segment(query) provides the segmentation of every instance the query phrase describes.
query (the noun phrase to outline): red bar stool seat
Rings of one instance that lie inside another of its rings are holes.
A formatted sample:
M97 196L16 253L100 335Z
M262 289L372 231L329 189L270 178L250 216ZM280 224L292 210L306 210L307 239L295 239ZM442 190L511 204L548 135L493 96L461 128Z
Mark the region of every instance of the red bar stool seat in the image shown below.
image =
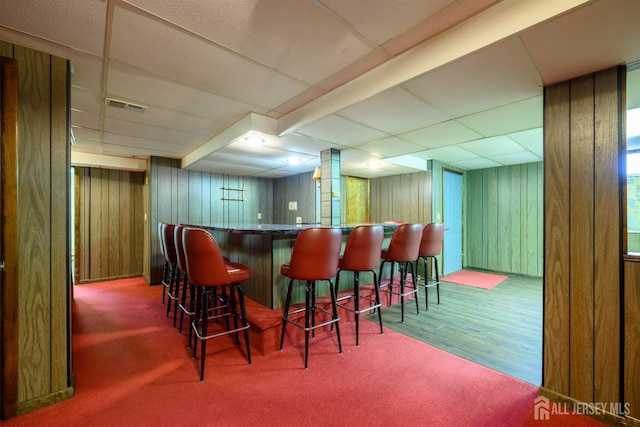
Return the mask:
M356 227L349 233L343 255L339 260L338 271L336 278L336 294L338 306L355 314L356 334L356 346L359 345L359 314L378 309L380 333L383 333L380 296L378 276L375 270L380 267L382 245L384 237L384 228L380 225L365 225ZM360 272L372 272L375 294L374 299L360 294ZM353 291L346 295L338 297L340 275L341 271L350 271L354 274ZM364 300L369 305L361 308L360 301ZM353 301L353 305L347 302Z
M291 323L305 332L304 367L308 368L308 355L309 333L316 329L330 324L335 326L338 342L339 352L342 353L339 328L339 319L334 286L331 279L336 276L342 241L342 231L337 228L309 228L301 231L295 239L290 262L281 266L281 274L290 279L289 281L286 300L282 317L283 318L280 345L282 351L287 323ZM329 291L331 300L332 310L330 311L316 305L316 281L326 280L329 284ZM294 310L290 311L293 283L295 279L306 282L305 295L305 306ZM329 315L329 319L316 325L316 317L318 313ZM304 324L300 323L289 316L304 312Z
M250 325L247 319L243 290L239 282L250 279L250 271L249 267L233 262L226 262L215 239L206 231L201 229L185 228L182 232L187 272L189 281L196 289L194 316L191 324L195 337L193 349L193 359L197 358L197 341L201 341L201 352L200 380L204 381L206 345L208 339L235 333L236 343L239 344L238 332L244 331L247 362L251 364L250 346L248 329ZM230 290L228 304L214 307L210 307L210 301L213 289L227 286ZM215 330L209 332L211 321L215 321ZM226 327L217 321L222 318L226 319ZM229 318L233 319L233 327L229 327ZM239 298L236 302L236 293ZM239 305L240 312L236 311Z
M381 254L382 261L379 274L381 282L383 275L385 264L390 263L390 276L388 284L380 284L381 290L389 293L389 303L391 304L392 296L396 295L400 297L401 307L401 322L404 322L404 298L413 294L416 302L416 311L419 315L417 277L415 273L414 263L418 257L418 253L422 236L423 226L420 224L401 224L395 230L391 238L388 249L382 251ZM397 262L399 266L399 276L398 291L394 291L394 268ZM409 269L411 272L410 276L412 288L408 290L406 288Z
M441 252L444 230L444 224L440 223L429 223L424 227L417 261L417 269L419 274L421 259L424 273L425 301L425 309L428 309L428 288L436 286L437 294L437 303L440 304L440 294L439 290L440 280L439 276L437 255ZM432 273L429 275L428 262L433 259L433 264Z

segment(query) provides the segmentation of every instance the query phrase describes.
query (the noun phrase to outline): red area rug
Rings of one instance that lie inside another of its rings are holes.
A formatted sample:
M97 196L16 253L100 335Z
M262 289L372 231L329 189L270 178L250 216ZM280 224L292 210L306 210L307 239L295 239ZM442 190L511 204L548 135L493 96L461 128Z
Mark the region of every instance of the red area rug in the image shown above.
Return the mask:
M166 316L166 307L161 302L161 286L150 287L142 280L127 280L74 286L73 317L73 360L76 377L75 397L4 422L2 426L119 426L350 426L535 426L534 411L537 388L530 384L484 367L388 329L381 335L376 323L361 319L360 345L355 347L355 324L344 317L340 322L344 354L338 354L335 331L319 330L310 344L309 370L303 368L303 344L290 336L283 350L264 355L252 351L253 364L248 366L244 353L244 345L236 346L232 337L225 337L209 340L205 383L199 382L199 359L194 361L186 347L186 334L180 335ZM595 426L601 424L585 416L553 415L543 426Z
M466 270L462 270L443 277L440 280L444 281L464 285L485 289L491 289L501 282L505 280L508 276Z

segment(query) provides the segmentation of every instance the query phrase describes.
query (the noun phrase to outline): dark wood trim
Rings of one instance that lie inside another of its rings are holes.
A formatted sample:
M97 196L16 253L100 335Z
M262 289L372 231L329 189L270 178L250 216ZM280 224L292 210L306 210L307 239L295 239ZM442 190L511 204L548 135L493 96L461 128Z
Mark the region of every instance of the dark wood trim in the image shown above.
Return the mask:
M17 176L17 138L18 116L18 62L9 58L0 57L0 68L2 85L1 92L2 97L1 104L2 163L1 167L2 177L2 252L4 259L5 267L2 273L2 311L1 315L2 327L2 355L3 359L2 368L2 418L7 419L17 415L18 386L18 251L17 191L18 187Z

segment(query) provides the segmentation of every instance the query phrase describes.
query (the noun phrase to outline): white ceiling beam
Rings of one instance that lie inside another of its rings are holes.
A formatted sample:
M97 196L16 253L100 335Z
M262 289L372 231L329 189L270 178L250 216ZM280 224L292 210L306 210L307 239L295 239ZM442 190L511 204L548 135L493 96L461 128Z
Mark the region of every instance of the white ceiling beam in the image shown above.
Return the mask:
M285 115L278 120L278 134L283 135L370 97L451 62L464 56L587 3L592 0L505 0L495 6L410 50L299 108Z

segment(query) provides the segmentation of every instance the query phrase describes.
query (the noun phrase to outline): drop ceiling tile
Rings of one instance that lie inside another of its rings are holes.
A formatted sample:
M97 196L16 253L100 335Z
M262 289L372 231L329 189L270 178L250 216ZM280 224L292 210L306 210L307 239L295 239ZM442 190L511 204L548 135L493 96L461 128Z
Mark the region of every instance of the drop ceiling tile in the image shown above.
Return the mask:
M101 129L101 122L99 114L86 113L78 111L72 110L71 113L71 122L73 126L98 130Z
M80 141L88 143L100 143L101 139L101 132L98 130L79 127L72 126L72 130L76 141Z
M535 154L531 152L526 151L524 152L507 154L491 156L491 160L492 160L503 165L512 165L528 163L537 162L542 161L542 158Z
M102 100L99 94L75 87L71 87L71 110L79 112L100 115L102 108Z
M164 141L153 140L148 138L105 132L103 135L105 146L108 144L112 146L126 147L128 146L135 150L137 154L146 149L152 152L157 152L170 153L172 157L181 157L189 151L183 145Z
M375 96L360 102L348 108L342 110L337 114L389 134L396 134L418 129L447 120L448 116L430 106L413 95L400 88L396 87L385 91Z
M530 151L539 150L543 150L543 127L528 130L509 134L510 139L511 138Z
M169 129L113 118L106 117L104 121L104 125L105 133L110 133L135 137L144 138L150 140L169 142L175 144L182 144L186 150L203 141L203 137L200 135ZM139 113L127 112L131 114L141 114Z
M479 156L458 146L446 146L428 150L426 150L413 155L428 160L432 159L447 163L448 163L460 160L466 160L478 158Z
M98 96L102 91L102 76L104 64L102 59L87 55L81 52L73 51L67 58L70 60L72 73L71 78L71 82L72 88L80 88L94 93ZM72 103L73 101L73 94L72 96Z
M220 127L220 124L201 116L196 116L153 106L145 105L145 111L141 113L134 112L110 106L106 106L105 111L105 119L117 119L131 122L160 129L182 132L192 135L197 135L201 138L209 136ZM115 98L124 101L129 101L126 100Z
M125 146L117 144L111 144L105 143L100 154L121 157L131 157L143 159L149 158L149 156L153 156L176 159L181 157L180 155L173 152L155 148L142 148L135 146Z
M250 164L260 164L266 162L277 162L277 166L283 166L287 165L289 160L293 161L296 160L300 163L305 162L319 158L320 153L313 155L292 152L266 146L267 145L254 145L244 142L235 142L229 145L207 157L216 157L221 154L235 156L246 159Z
M125 7L116 4L114 15L111 54L112 58L167 78L239 101L267 108L274 108L309 87L308 85L236 54L166 23Z
M460 123L487 137L506 134L541 127L543 119L543 100L542 96L538 96L530 98L507 105L462 117L458 119Z
M390 137L384 139L375 141L358 146L358 149L364 151L384 157L396 156L414 153L424 149L418 145L401 139L396 137Z
M450 162L450 165L458 167L469 170L490 168L495 167L501 166L501 164L485 158L478 158L474 159L465 160Z
M317 121L297 129L296 133L319 139L336 144L347 145L356 145L365 142L386 137L387 135L379 131L367 127L336 115L331 115Z
M408 29L416 26L425 19L454 2L453 0L413 0L403 1L401 5L385 0L368 0L366 6L359 2L347 2L340 0L322 0L318 3L323 4L341 17L371 40L380 45L398 36Z
M243 103L174 81L160 77L154 74L119 63L111 62L109 68L109 79L107 89L109 96L120 98L143 104L153 105L164 108L210 119L220 125L233 123L251 111L263 115L267 110L258 106Z
M590 3L584 7L545 23L535 26L521 34L522 41L543 78L545 85L556 83L622 64L637 61L640 57L640 43L626 43L627 40L640 40L640 26L637 21L640 16L640 3L636 0L603 0Z
M134 4L157 15L218 43L226 48L309 84L314 84L332 75L373 49L360 39L355 31L330 15L310 1L288 0L271 0L267 2L255 0L240 0L212 2L208 0L191 0L188 7L177 7L171 2L161 2L149 0L129 0Z
M465 143L459 144L458 147L465 149L484 157L488 157L508 153L516 153L526 151L523 147L507 136L499 136L495 137L492 137L480 139Z
M0 25L5 26L25 33L34 35L41 39L50 40L55 40L60 44L99 55L103 55L104 39L106 32L107 2L101 1L67 0L63 2L32 0L0 0Z
M403 86L432 105L447 113L454 118L516 102L522 99L542 94L541 82L524 51L516 40L512 38L488 47L434 71L414 79Z
M319 156L322 151L332 148L338 148L337 144L330 143L326 141L316 139L303 135L294 133L285 135L276 139L277 142L273 146L289 151L314 155ZM270 141L267 142L269 145Z
M399 135L403 139L416 143L425 148L435 148L443 146L452 145L480 138L483 136L464 126L455 120L450 120L438 124Z

